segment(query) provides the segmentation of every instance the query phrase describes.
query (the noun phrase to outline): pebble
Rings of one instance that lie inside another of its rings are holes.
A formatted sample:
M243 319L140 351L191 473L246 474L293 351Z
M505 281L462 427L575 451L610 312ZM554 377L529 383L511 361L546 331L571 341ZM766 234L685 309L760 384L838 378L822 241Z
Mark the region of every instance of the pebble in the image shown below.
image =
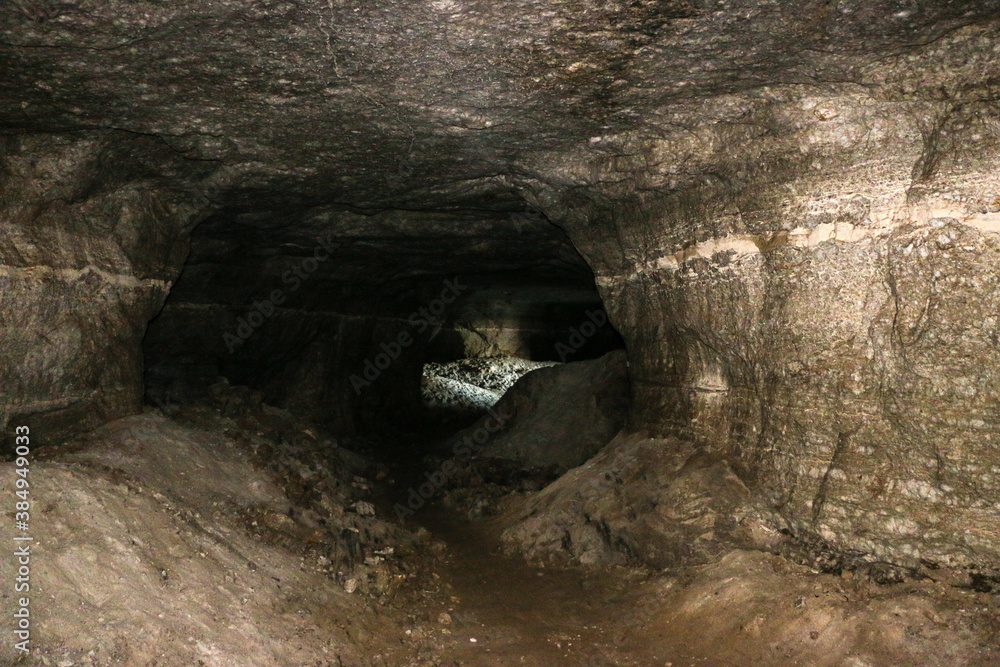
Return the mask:
M374 507L371 503L364 501L359 501L354 504L354 508L357 513L362 516L374 516L376 512Z

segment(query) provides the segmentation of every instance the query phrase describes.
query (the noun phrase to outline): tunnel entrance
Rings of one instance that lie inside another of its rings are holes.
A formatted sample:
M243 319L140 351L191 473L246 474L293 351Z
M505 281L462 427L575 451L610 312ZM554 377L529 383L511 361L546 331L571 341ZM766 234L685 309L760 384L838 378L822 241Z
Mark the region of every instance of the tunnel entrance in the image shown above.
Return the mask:
M466 521L495 515L504 496L535 492L598 452L621 429L630 400L623 340L611 323L596 288L593 273L562 232L542 218L512 229L507 215L481 211L443 213L327 211L301 213L295 224L256 213L218 213L195 230L190 254L179 279L144 338L146 399L163 413L204 425L204 406L215 406L253 450L253 460L287 481L295 502L288 515L293 523L315 525L329 543L320 559L338 569L330 575L347 591L381 597L394 594L384 569L401 543L399 529L434 533L428 557L407 560L413 576L444 575L473 608L486 610L494 630L479 635L509 659L519 650L554 659L564 652L550 643L548 631L532 631L509 616L535 599L538 587L548 591L545 604L530 612L539 621L564 603L576 608L564 620L568 624L597 623L599 605L576 591L580 581L607 600L615 588L594 575L566 572L537 583L535 569L513 558L499 556L497 538ZM497 604L490 591L516 574L524 591ZM463 628L468 619L453 605L440 622ZM427 602L407 595L406 610L424 609ZM447 559L435 554L444 539L452 546Z
M594 275L564 233L541 216L524 219L486 209L442 212L384 211L366 212L320 207L293 214L235 209L218 213L195 229L184 270L144 339L147 401L168 413L180 406L217 405L226 415L291 415L308 420L328 438L384 467L384 475L397 480L392 506L408 502L406 491L426 485L419 475L448 464L452 472L437 476L430 502L447 501L479 515L493 512L496 499L512 491L537 490L595 454L623 427L630 396L623 340L610 321L597 290Z
M526 217L515 212L468 209L457 211L360 211L321 206L280 212L235 207L218 212L194 230L189 255L180 276L144 338L146 399L152 404L169 405L210 400L213 386L223 381L258 395L257 400L307 416L335 433L362 433L427 425L426 369L463 360L508 358L527 367L595 358L624 345L605 313L591 271L564 233L540 215ZM479 386L487 399L497 389Z

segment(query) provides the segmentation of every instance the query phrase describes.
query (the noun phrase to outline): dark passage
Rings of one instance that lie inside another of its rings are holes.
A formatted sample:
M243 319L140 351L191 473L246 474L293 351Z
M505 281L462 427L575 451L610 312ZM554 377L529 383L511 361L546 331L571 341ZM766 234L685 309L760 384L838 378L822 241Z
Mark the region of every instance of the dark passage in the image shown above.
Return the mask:
M356 211L320 208L299 213L225 210L194 229L189 257L162 310L150 324L143 342L147 402L177 404L204 401L219 377L260 392L264 402L308 416L336 433L379 431L389 422L397 428L422 419L420 383L423 364L473 358L511 357L531 361L577 361L596 357L625 345L605 313L590 270L563 232L539 215L469 209L460 212Z
M777 666L1000 665L1000 0L366 0L15 0L0 5L0 491L8 499L0 539L31 543L30 563L0 555L0 664L117 667Z

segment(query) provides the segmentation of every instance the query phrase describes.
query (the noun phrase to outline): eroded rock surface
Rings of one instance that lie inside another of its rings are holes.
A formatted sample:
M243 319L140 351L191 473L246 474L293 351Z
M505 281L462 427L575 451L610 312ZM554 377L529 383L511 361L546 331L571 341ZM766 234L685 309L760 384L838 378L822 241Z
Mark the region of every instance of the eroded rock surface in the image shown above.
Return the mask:
M151 412L114 421L58 449L40 448L30 467L35 539L31 545L31 660L40 663L188 665L192 664L299 665L302 655L326 655L345 664L364 664L368 641L377 627L365 601L372 596L391 599L404 578L397 554L413 549L417 540L367 510L372 483L358 475L371 469L371 462L341 449L307 424L271 410L239 410L230 417L204 408L182 411L176 421ZM0 650L0 659L13 664L20 654L7 642ZM11 595L3 600L4 613L13 616L16 599ZM15 560L6 558L0 569L13 578ZM7 479L15 477L12 463L0 466ZM12 524L5 537L14 537Z
M721 181L704 183L657 201L635 202L643 212L619 219L619 234L657 240L655 252L640 252L597 278L629 346L635 396L633 425L683 435L723 453L771 517L770 525L902 564L996 565L998 551L995 441L996 367L994 266L1000 223L996 161L997 107L977 86L996 75L981 48L994 32L973 29L858 72L877 94L850 86L820 94L779 93L767 114L789 132L752 141L752 151L727 167ZM936 103L918 101L933 86L947 93ZM730 150L742 141L729 137Z
M445 414L452 413L459 415L480 415L485 413L499 400L501 393L467 382L437 375L430 375L424 374L421 383L422 404L431 411Z
M585 294L590 266L613 323L628 344L634 399L629 428L688 439L727 464L769 527L898 563L1000 568L997 396L997 247L1000 219L997 1L767 1L636 3L523 2L498 5L463 2L341 4L263 1L42 3L24 0L0 8L0 122L3 128L3 419L31 420L50 438L139 409L141 333L180 270L190 226L204 220L187 273L190 289L149 341L147 356L166 360L158 389L191 376L207 387L218 374L265 392L270 401L326 413L346 427L417 397L429 339L384 378L391 389L356 394L347 379L399 332L457 266L468 275L512 271L483 289L520 290L567 281ZM332 229L344 244L339 270L301 290L234 355L222 336ZM527 301L504 320L503 330L529 330L513 321L566 300ZM439 325L461 339L471 327L445 321ZM354 320L361 308L378 316Z
M625 351L614 351L599 359L574 362L534 370L522 376L496 403L488 416L450 440L461 441L471 436L477 458L506 461L523 470L544 470L555 473L561 473L584 462L600 450L622 428L629 401L629 391Z
M558 563L570 560L587 565L648 564L663 568L709 562L737 545L762 547L777 536L754 534L748 490L720 456L712 456L678 440L625 436L616 439L595 457L559 478L545 489L516 505L506 520L513 524L502 533L505 547L537 561Z
M197 219L198 209L180 193L186 184L207 174L206 166L182 159L162 139L123 132L84 131L35 135L8 132L0 142L0 347L0 375L4 380L0 401L0 427L10 422L34 426L39 440L53 442L139 410L143 394L141 340L148 322L161 306L181 267L187 250L187 236Z
M553 366L557 362L535 362L514 357L465 359L444 363L429 363L424 365L421 383L421 393L424 406L436 412L475 415L482 415L495 405L502 395L508 390L525 374L536 369Z

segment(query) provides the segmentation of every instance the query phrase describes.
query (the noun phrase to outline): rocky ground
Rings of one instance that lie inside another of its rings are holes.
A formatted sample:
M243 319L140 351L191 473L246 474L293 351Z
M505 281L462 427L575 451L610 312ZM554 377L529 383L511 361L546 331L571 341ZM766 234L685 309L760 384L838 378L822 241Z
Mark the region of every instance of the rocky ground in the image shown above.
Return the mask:
M27 664L136 665L229 665L372 664L365 642L380 627L380 609L410 573L401 556L419 547L417 537L377 518L369 501L376 471L367 460L343 448L288 413L262 405L225 415L229 405L182 408L168 419L156 410L110 423L93 434L58 448L40 448L30 470L35 504L33 565L34 653ZM9 644L4 644L3 658L15 658ZM14 601L7 592L5 607Z
M542 368L556 366L559 362L545 361L535 361L515 357L506 356L502 357L459 359L453 362L441 363L429 363L424 365L424 376L436 376L452 379L488 389L502 395L527 373Z
M430 362L424 365L421 380L422 401L425 408L443 413L456 413L460 415L478 415L484 413L496 403L505 392L509 389L523 376L533 370L557 365L557 362L542 362L506 356L489 358L464 359L443 363Z
M332 438L312 424L258 402L242 388L221 385L214 405L158 410L116 421L64 446L39 449L31 466L35 509L33 558L34 654L20 662L8 642L2 647L4 664L85 665L332 665L582 665L807 664L811 665L996 664L1000 608L996 594L941 577L880 586L864 576L825 574L770 553L734 549L702 566L663 569L631 564L594 567L533 565L501 548L499 534L523 504L546 494L516 491L503 504L508 513L475 523L440 504L431 504L400 525L389 509L413 472L412 464L387 469L362 453L371 442ZM1 466L5 493L13 477L10 463ZM14 599L8 590L1 600L9 612ZM10 559L3 559L4 578L11 579Z

